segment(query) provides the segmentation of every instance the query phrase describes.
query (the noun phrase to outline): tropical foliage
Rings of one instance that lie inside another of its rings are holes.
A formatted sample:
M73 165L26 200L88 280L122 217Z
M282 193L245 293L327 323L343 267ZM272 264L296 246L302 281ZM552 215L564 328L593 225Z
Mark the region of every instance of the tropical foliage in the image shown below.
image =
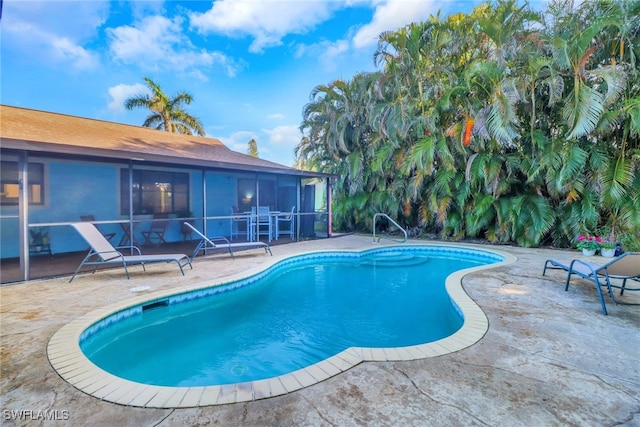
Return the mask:
M145 77L144 79L152 95L144 94L140 94L127 99L124 104L127 110L131 110L134 108L145 108L150 110L151 112L144 121L143 126L174 133L203 136L206 134L201 122L196 118L185 112L182 105L188 105L193 101L193 97L189 94L185 92L178 93L174 98L169 98L159 86L149 78Z
M381 34L374 58L381 70L315 87L303 112L302 140L296 149L299 165L339 176L334 186L334 224L338 229L371 230L373 213L386 212L417 233L437 233L444 238L481 237L493 242L513 242L526 246L551 245L570 246L577 236L607 226L619 234L640 234L640 1L604 0L576 4L568 0L551 2L544 13L534 13L528 5L512 0L500 0L480 6L468 15L432 16L430 20Z

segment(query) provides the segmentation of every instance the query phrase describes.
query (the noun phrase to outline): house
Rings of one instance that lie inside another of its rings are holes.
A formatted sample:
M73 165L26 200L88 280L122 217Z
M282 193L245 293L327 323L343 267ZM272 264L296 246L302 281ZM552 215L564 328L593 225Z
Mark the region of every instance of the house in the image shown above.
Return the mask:
M330 187L331 175L300 170L232 151L217 139L175 134L147 128L15 107L0 104L0 154L1 158L0 207L0 256L2 260L19 259L21 280L29 280L29 263L34 256L83 252L87 246L68 224L84 219L93 221L113 243L167 244L191 238L180 224L187 219L209 235L221 235L234 239L277 238L276 234L249 233L247 215L254 207L268 207L276 225L278 216L295 209L294 231L287 236L312 238L331 237ZM155 235L151 226L162 226Z

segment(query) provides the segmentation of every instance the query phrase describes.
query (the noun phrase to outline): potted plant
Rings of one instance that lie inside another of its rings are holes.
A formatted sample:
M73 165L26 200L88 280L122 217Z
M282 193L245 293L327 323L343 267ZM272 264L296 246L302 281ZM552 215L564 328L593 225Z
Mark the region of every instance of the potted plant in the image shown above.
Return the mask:
M599 242L600 246L600 252L602 256L610 258L615 256L617 247L617 243L613 228L609 227L604 227L606 228L601 229L599 233L601 237Z
M595 255L595 253L600 247L600 241L601 241L600 237L592 236L588 235L584 235L580 234L577 239L577 243L576 247L582 251L583 255L587 256L591 256Z
M616 251L616 247L617 245L615 241L610 239L603 239L600 243L600 252L603 257L607 257L609 258L614 257Z

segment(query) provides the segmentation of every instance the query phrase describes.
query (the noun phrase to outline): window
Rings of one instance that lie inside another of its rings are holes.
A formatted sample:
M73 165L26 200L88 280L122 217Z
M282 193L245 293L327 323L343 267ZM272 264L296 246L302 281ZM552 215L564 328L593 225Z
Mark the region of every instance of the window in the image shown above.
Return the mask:
M183 173L143 170L133 170L132 183L133 214L168 214L189 211L189 173ZM121 215L127 215L129 210L129 169L121 169Z
M19 189L18 162L10 161L1 161L0 186L1 184L0 201L0 205L5 206L18 205ZM30 205L44 205L44 165L41 163L28 163L28 196Z

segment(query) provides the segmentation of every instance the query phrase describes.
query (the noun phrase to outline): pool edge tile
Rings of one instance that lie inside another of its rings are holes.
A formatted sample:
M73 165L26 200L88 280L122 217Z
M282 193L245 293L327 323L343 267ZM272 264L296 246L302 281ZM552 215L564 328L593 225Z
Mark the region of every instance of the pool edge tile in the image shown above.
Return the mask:
M449 275L445 281L445 287L453 303L465 321L459 331L439 341L406 347L378 348L364 348L352 347L315 364L281 376L252 382L224 385L193 387L171 387L147 385L119 378L103 371L87 359L80 349L80 341L86 333L101 327L97 322L106 321L105 326L134 314L135 307L156 299L171 298L184 293L203 291L207 289L249 279L258 274L264 274L270 269L291 258L303 256L317 256L331 251L310 251L283 258L275 258L265 265L222 279L181 286L177 288L159 290L148 294L135 296L94 310L71 321L56 331L47 344L46 355L54 370L73 387L98 399L125 405L140 407L171 408L205 406L249 401L282 395L310 386L350 369L363 361L394 361L411 360L441 356L467 348L482 339L489 327L489 321L482 309L471 299L462 286L462 279L471 272L503 266L518 261L515 256L500 251L461 246L455 246L463 250L491 253L501 257L502 261L457 271ZM361 253L377 249L343 250L338 252ZM421 242L419 246L441 246ZM387 245L384 250L395 247Z

